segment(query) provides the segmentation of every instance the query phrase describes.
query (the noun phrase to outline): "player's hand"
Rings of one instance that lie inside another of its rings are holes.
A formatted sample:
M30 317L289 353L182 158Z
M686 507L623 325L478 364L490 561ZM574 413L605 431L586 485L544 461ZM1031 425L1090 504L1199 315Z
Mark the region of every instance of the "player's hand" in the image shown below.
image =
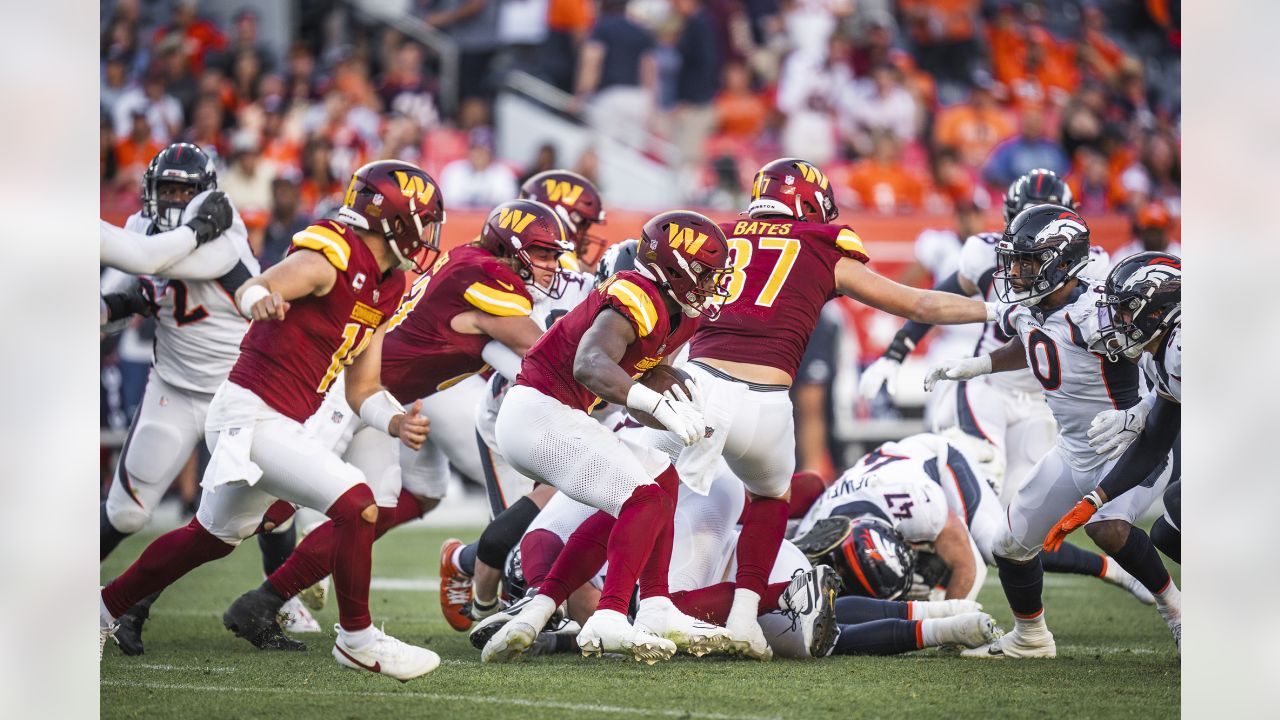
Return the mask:
M1053 552L1059 549L1068 535L1085 524L1090 520L1102 503L1096 491L1090 494L1080 501L1057 522L1050 530L1044 542L1044 550Z
M881 388L885 386L891 398L896 396L898 376L902 362L886 357L881 356L862 372L859 384L859 393L864 400L871 401L877 397Z
M405 446L412 450L419 450L429 435L430 420L425 416L421 415L422 401L418 399L408 412L394 416L389 425L389 434L397 436Z
M230 201L225 192L215 190L210 192L202 199L200 204L195 210L195 215L185 224L195 232L197 245L201 245L219 236L231 227L234 215Z
M985 354L977 357L961 359L946 365L937 366L931 369L924 379L924 389L930 392L939 380L967 380L991 372L991 359L990 355Z
M674 394L670 389L650 414L668 429L677 435L686 447L690 446L704 437L706 428L704 417L701 411L691 402L673 399Z
M280 293L273 292L255 302L251 307L251 319L256 321L277 320L283 321L290 307L290 303L284 300Z
M1098 455L1107 455L1108 460L1117 458L1122 455L1142 431L1149 409L1143 402L1127 410L1105 410L1095 416L1087 433L1090 444Z
M685 382L683 387L678 383L673 385L663 394L674 401L689 403L701 411L704 407L704 398L700 386L695 379L691 377Z

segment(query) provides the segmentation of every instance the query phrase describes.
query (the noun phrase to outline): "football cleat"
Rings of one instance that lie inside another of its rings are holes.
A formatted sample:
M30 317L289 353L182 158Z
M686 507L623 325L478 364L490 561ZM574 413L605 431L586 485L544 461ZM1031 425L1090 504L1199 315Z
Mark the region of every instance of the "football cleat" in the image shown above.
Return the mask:
M962 657L995 659L1006 658L1020 659L1035 658L1056 658L1056 644L1052 634L1042 622L1034 626L1016 625L1013 631L996 638L986 644L960 652Z
M992 642L997 636L997 628L994 620L990 615L980 612L970 612L948 617L931 619L932 626L939 643L943 645L961 645L967 648L976 648Z
M1154 595L1134 577L1125 570L1113 559L1108 557L1105 561L1106 565L1101 580L1125 589L1135 596L1141 602L1148 605L1155 605Z
M144 624L149 617L149 609L159 595L157 592L132 606L118 618L114 637L122 652L128 656L135 656L142 655L144 651L144 645L141 637Z
M439 584L440 606L445 619L452 628L458 631L468 631L474 622L466 610L473 597L472 578L461 570L452 560L454 553L465 544L457 538L449 538L443 544L440 552L439 575Z
M792 626L800 630L810 657L819 658L826 657L833 651L839 635L839 625L836 618L834 603L842 584L834 569L825 565L820 565L807 571L797 573L779 599L779 606L792 622Z
M963 599L949 599L951 600L928 601L911 601L911 619L916 620L946 618L968 613L975 613L982 610L982 606L979 602Z
M504 611L494 614L478 625L468 637L474 646L480 644L482 662L508 662L519 658L532 644L555 612L556 608L550 599L533 593L527 596Z
M385 675L404 682L428 673L437 668L441 659L434 651L405 643L384 633L376 627L369 628L375 637L364 648L356 649L346 644L339 625L334 625L334 631L338 635L331 653L340 665L355 670L364 670Z
M486 607L482 607L474 598L463 610L472 621L479 621L489 617L503 610L506 606L503 600L500 598L495 599L493 603Z
M322 633L322 628L312 615L296 595L284 603L277 614L277 620L284 630L293 633Z
M245 593L235 600L223 615L224 626L236 635L248 641L259 649L302 651L306 650L306 645L285 635L278 621L277 617L283 603L278 597L260 588L256 588Z
M809 558L811 562L819 560L838 547L850 535L852 527L852 520L844 516L838 515L818 520L806 534L792 541L795 546Z
M627 655L638 661L651 665L661 660L669 660L676 653L676 643L632 625L624 614L610 610L597 610L583 626L577 637L577 643L584 657L600 656L606 653L617 653Z
M1180 604L1178 608L1164 607L1158 607L1161 616L1165 621L1175 641L1179 654L1181 650L1181 623Z
M469 642L478 650L482 650L493 635L522 611L537 594L537 589L533 589L524 597L507 607L497 610L485 617L474 626L469 635ZM542 630L558 631L563 629L565 619L562 608L556 608L549 619L544 623Z
M101 661L103 653L103 649L108 638L113 637L117 626L116 622L110 618L101 597L103 586L100 586L99 591L100 617L100 636L99 659Z
M325 578L313 585L300 591L297 596L305 606L315 613L321 611L326 605L329 588L330 576L326 576Z
M684 614L666 597L654 597L641 600L634 624L637 629L671 641L675 644L677 651L687 652L699 657L727 649L731 637L724 628Z
M730 636L729 651L739 653L751 658L764 661L772 660L773 653L756 618L751 618L748 622L734 623L732 616L726 626Z

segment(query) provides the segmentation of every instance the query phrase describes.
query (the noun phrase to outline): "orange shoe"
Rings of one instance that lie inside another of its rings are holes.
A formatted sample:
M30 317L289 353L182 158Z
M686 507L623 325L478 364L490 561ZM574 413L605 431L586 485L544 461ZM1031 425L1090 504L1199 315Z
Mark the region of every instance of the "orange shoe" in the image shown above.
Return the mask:
M464 609L472 601L472 578L461 570L452 560L455 551L464 545L460 539L450 538L443 543L441 550L439 572L440 592L440 604L443 615L450 626L457 631L465 631L471 628L473 622Z

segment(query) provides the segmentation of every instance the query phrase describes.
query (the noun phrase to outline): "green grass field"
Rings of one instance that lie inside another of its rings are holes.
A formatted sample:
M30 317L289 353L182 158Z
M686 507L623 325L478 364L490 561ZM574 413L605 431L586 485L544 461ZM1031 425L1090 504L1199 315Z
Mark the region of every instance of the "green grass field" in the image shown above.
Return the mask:
M450 629L439 614L436 591L375 589L372 595L373 620L398 638L431 647L444 658L439 670L409 683L343 669L329 656L337 613L332 601L317 617L329 633L303 636L310 648L304 653L261 652L222 629L220 615L232 599L261 580L260 554L250 541L228 558L195 571L165 593L154 608L145 632L147 651L142 657L127 658L109 641L101 667L102 718L434 718L527 718L668 717L698 719L901 717L1175 717L1179 712L1180 667L1173 643L1157 613L1121 590L1089 578L1050 575L1045 586L1048 618L1057 640L1059 658L1051 661L985 661L942 656L930 651L889 658L834 658L812 661L677 658L651 667L620 660L565 656L532 658L516 665L484 666L464 635ZM451 533L470 539L478 532L407 529L394 532L375 547L374 579L434 580L440 543ZM139 535L122 544L103 567L104 581L123 570L153 536ZM979 600L1007 629L1012 619L992 569Z

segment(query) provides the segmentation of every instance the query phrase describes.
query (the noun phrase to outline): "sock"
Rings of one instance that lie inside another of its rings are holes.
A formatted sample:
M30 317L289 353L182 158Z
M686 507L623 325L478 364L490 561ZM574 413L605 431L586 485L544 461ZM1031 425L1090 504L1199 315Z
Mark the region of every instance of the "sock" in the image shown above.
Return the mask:
M475 563L477 558L478 544L474 543L459 547L456 552L455 565L465 573L470 576L474 576L475 570ZM505 562L498 565L491 565L491 567L502 568Z
M738 568L735 580L738 587L762 594L765 588L785 533L789 509L788 502L774 498L755 498L748 503L737 547Z
M353 649L358 650L363 648L373 641L374 635L372 626L371 624L361 629L354 631L348 630L343 627L339 627L339 635L343 640L345 645Z
M802 519L814 503L827 489L826 484L820 476L812 472L799 472L792 475L791 482L791 497L789 503L789 519Z
M761 595L758 608L758 615L763 615L781 609L781 601L782 595L790 585L790 581L785 582L768 584Z
M680 481L674 466L669 466L655 478L655 482L670 499L670 511L665 519L665 523L655 539L653 546L638 578L640 598L661 597L668 597L670 593L668 584L674 532L674 510L678 497Z
M294 524L290 523L285 531L262 533L257 536L259 546L262 556L264 574L269 576L285 563L296 545L296 529Z
M230 554L235 547L213 536L194 519L189 524L161 536L151 543L128 569L102 590L102 601L111 616L117 618L126 612L130 606L150 595L163 589L191 570L207 562Z
M1001 583L1011 608L1016 618L1030 619L1039 616L1043 611L1043 568L1039 554L1026 564L1018 564L997 555L995 559Z
M1099 577L1103 575L1106 563L1103 555L1085 550L1077 546L1064 542L1058 550L1041 552L1042 565L1045 572L1077 574Z
M1112 558L1122 567L1142 583L1153 595L1161 592L1170 582L1170 576L1146 533L1134 525L1129 528L1128 538L1119 551L1112 553Z
M565 543L552 531L542 528L527 532L520 544L522 571L528 588L540 586L546 578L552 566L565 547ZM599 542L602 553L607 537L607 531Z
M102 593L100 591L100 626L105 627L109 626L115 623L117 619L107 608L105 602L102 597Z
M597 610L613 610L626 616L636 583L662 533L670 525L675 506L667 493L657 484L647 484L636 488L624 504L609 536L606 553L609 568ZM568 555L566 551L557 562L557 566ZM651 583L655 579L650 575L648 579Z
M833 655L892 655L916 650L922 647L923 639L920 635L920 621L884 619L850 625L841 624Z
M110 522L105 500L101 504L100 517L100 561L105 559L129 534L120 532Z
M918 625L918 635L919 647L923 648L928 647L934 647L943 644L939 635L939 619L922 619Z
M339 621L342 628L352 631L368 628L371 624L368 601L371 567L371 551L375 536L375 524L367 522L360 516L363 511L374 504L372 492L368 485L360 484L349 489L327 509L334 532L330 562L339 609Z
M735 586L730 582L724 582L712 586L686 591L675 592L670 595L672 601L679 610L685 614L704 621L723 626L727 619L733 601Z
M835 605L837 622L841 624L855 624L885 619L913 619L909 607L909 603L854 596L846 596L836 598Z
M1154 593L1157 607L1163 616L1180 616L1180 592L1171 578L1162 592Z
M527 497L522 497L494 518L484 530L475 545L473 556L492 568L502 568L511 550L519 544L527 529L540 512L539 506ZM472 570L467 571L473 574Z
M556 606L564 602L572 592L592 578L602 568L607 556L610 561L609 575L613 575L612 557L608 557L608 550L611 545L612 531L617 525L617 521L605 511L598 511L581 524L571 535L544 575L544 579L537 584L540 594L553 600ZM631 575L631 587L635 585L635 575ZM535 585L526 575L529 588ZM627 608L625 600L622 612ZM630 596L630 587L627 592L628 600ZM525 562L522 550L522 563Z
M1180 563L1180 532L1162 516L1156 520L1151 529L1150 537L1153 544L1163 553L1175 562Z

